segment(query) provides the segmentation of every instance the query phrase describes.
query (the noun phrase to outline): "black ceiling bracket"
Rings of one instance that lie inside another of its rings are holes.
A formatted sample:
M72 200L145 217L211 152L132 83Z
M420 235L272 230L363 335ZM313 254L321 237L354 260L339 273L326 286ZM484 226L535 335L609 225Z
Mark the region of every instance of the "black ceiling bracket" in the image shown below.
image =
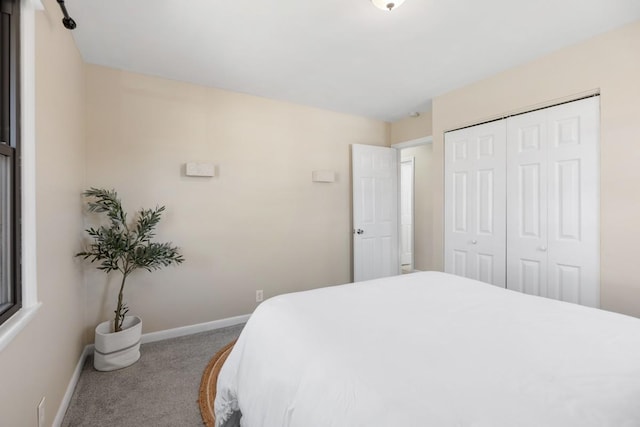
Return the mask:
M70 17L66 8L64 0L57 0L58 3L61 9L64 16L62 20L64 27L70 30L72 30L76 28L76 22Z

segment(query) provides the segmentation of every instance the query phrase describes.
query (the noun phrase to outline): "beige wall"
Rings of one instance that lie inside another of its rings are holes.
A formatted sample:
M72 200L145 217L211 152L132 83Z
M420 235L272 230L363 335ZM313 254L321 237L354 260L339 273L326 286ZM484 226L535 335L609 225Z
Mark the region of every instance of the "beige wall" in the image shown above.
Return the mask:
M640 199L637 195L636 187L640 181L640 110L639 106L640 94L640 22L630 25L544 57L436 98L433 102L434 155L433 171L434 193L434 260L437 267L442 269L443 227L443 133L461 126L536 106L550 104L557 100L570 98L578 94L599 89L601 96L601 302L603 308L633 315L640 316L640 264L637 260L638 252L634 243L640 240Z
M69 32L61 26L58 5L53 0L46 0L46 11L36 13L36 55L37 211L37 261L38 295L42 305L36 316L0 354L0 424L4 426L16 427L37 425L36 408L41 398L46 397L46 425L51 425L83 347L81 339L84 321L84 299L81 269L73 257L81 235L80 225L82 221L79 193L83 187L84 173L84 66Z
M128 211L161 204L168 208L157 233L160 240L170 240L182 248L186 263L153 273L139 272L131 276L125 296L132 312L143 317L144 333L250 313L255 307L255 291L263 288L265 298L283 293L351 281L350 143L384 145L388 143L388 125L383 122L121 71L88 64L87 72L87 185L118 189ZM104 290L105 274L95 272L88 275L87 334L97 322L110 318L115 299L117 277L111 277L108 293ZM182 167L188 161L215 163L218 175L213 178L192 178L183 176ZM312 183L312 170L333 170L338 174L336 183Z
M394 144L408 141L432 135L432 111L421 112L419 117L408 117L391 123L390 128L390 138L391 144Z

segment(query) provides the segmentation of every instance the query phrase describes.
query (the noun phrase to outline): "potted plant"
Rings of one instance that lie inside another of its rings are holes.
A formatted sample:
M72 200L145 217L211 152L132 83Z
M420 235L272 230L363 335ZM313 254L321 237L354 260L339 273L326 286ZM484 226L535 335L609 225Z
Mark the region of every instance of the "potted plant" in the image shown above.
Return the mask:
M90 212L105 213L109 221L107 225L84 230L92 240L85 251L80 252L75 255L99 264L97 268L107 273L118 271L123 274L113 321L106 321L96 327L95 336L94 367L100 371L110 371L128 366L136 362L141 357L139 352L142 324L140 317L126 315L129 310L123 299L123 295L126 279L134 270L141 269L151 271L175 264L181 264L184 260L178 249L170 243L159 243L151 241L155 234L154 230L161 218L164 206L153 209L141 209L137 214L132 224L128 224L126 214L115 190L91 188L82 194L89 199L88 206Z

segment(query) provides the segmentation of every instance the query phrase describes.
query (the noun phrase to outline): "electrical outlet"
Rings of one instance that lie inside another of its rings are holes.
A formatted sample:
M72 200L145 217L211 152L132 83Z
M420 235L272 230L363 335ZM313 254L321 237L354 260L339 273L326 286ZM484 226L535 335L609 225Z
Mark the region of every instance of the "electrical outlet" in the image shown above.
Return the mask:
M262 302L263 300L263 290L257 290L256 293L256 302Z
M38 427L45 427L45 397L43 397L38 405L37 409Z

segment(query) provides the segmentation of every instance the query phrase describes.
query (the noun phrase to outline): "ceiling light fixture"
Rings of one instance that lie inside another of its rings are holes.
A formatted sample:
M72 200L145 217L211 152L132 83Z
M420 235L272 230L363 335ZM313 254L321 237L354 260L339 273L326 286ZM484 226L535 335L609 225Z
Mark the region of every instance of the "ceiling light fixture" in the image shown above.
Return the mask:
M382 10L386 10L391 11L395 9L401 5L405 1L403 0L371 0L374 5L378 8Z

